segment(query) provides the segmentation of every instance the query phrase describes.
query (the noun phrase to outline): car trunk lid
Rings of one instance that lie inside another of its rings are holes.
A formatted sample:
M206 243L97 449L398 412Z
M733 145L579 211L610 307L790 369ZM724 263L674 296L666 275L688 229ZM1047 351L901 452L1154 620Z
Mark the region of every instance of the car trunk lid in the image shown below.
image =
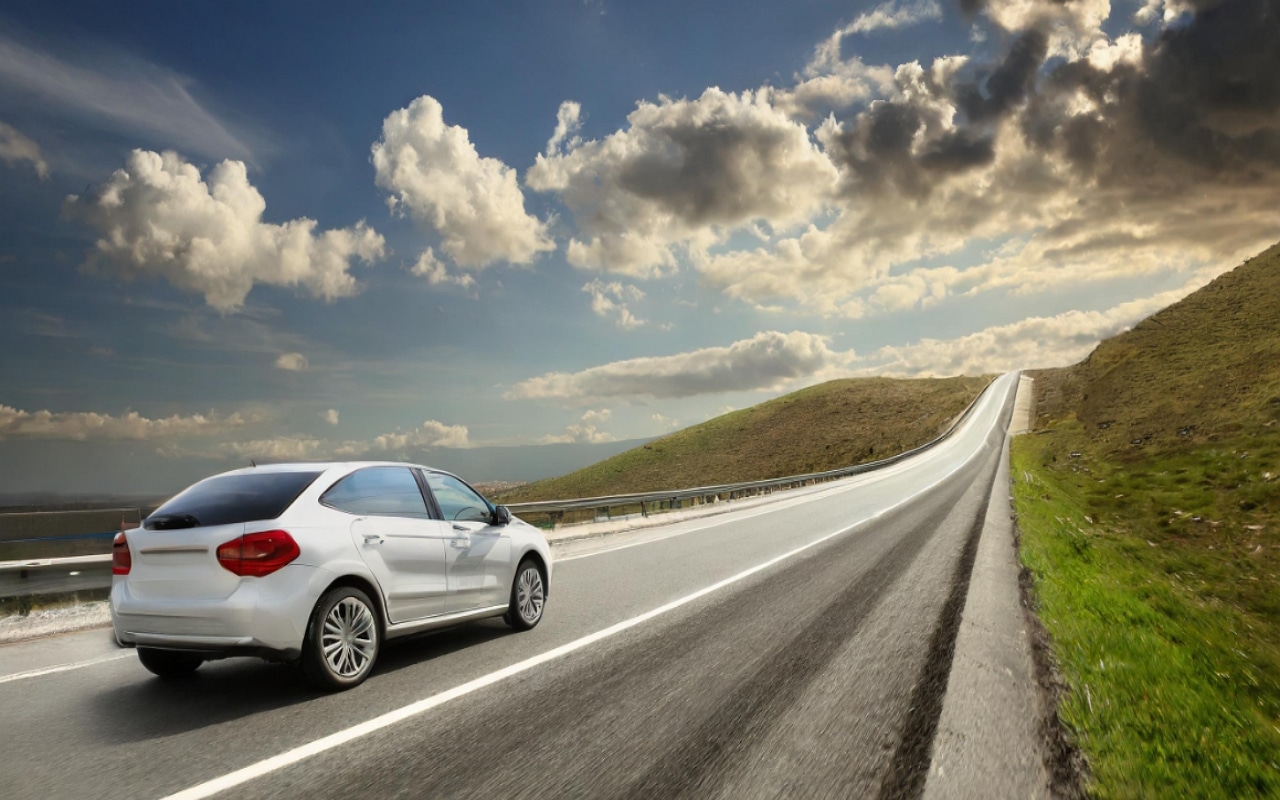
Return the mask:
M126 579L131 593L140 598L163 598L186 599L227 597L235 591L242 579L222 566L217 559L217 547L241 537L245 530L244 522L220 525L163 530L140 528L127 531L127 537L132 557L132 564Z

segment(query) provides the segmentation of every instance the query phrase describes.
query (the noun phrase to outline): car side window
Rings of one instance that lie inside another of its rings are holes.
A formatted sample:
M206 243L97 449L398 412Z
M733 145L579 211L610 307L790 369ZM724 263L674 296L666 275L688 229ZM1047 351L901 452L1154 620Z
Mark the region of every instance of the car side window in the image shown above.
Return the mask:
M429 518L425 501L419 486L413 475L407 467L372 467L357 471L343 478L321 496L321 502L333 508L353 514L384 515Z
M446 520L490 522L492 511L488 502L464 483L452 476L431 472L425 472L424 477Z

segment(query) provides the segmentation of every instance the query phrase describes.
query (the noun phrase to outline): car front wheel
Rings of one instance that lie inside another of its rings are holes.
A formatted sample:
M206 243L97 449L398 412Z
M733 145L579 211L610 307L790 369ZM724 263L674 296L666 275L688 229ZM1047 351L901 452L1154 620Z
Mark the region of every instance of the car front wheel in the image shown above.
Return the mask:
M509 609L504 618L515 630L526 631L536 626L542 618L546 597L546 583L538 564L531 559L524 559L517 569L511 592Z
M189 676L197 670L204 660L200 655L193 653L163 650L144 647L137 647L137 653L140 661L144 667L156 675L164 679L173 679Z
M363 682L371 672L380 649L381 633L374 605L365 593L353 587L339 586L326 593L317 604L311 619L302 657L303 670L311 685L326 691L337 691L352 688Z

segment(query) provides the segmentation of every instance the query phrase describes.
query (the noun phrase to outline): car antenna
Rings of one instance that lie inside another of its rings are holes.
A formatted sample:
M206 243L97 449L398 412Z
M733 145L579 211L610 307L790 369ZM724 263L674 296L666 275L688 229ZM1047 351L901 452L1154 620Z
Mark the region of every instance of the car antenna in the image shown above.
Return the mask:
M253 459L251 459L251 467L256 468L256 461Z

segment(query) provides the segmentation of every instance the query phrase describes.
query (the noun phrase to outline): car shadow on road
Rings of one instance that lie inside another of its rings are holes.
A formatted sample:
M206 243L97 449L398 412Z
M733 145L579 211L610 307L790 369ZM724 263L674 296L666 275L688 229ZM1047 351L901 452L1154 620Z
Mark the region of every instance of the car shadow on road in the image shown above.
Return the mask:
M387 643L368 682L352 690L331 694L311 689L297 667L249 658L235 658L205 663L192 677L163 681L138 665L136 681L104 688L93 696L85 725L105 742L139 742L176 735L282 708L309 703L327 704L333 713L342 714L344 708L351 709L350 717L363 718L369 709L383 704L370 701L369 692L378 692L378 679L401 670L424 665L456 652L515 634L507 625L481 622Z

